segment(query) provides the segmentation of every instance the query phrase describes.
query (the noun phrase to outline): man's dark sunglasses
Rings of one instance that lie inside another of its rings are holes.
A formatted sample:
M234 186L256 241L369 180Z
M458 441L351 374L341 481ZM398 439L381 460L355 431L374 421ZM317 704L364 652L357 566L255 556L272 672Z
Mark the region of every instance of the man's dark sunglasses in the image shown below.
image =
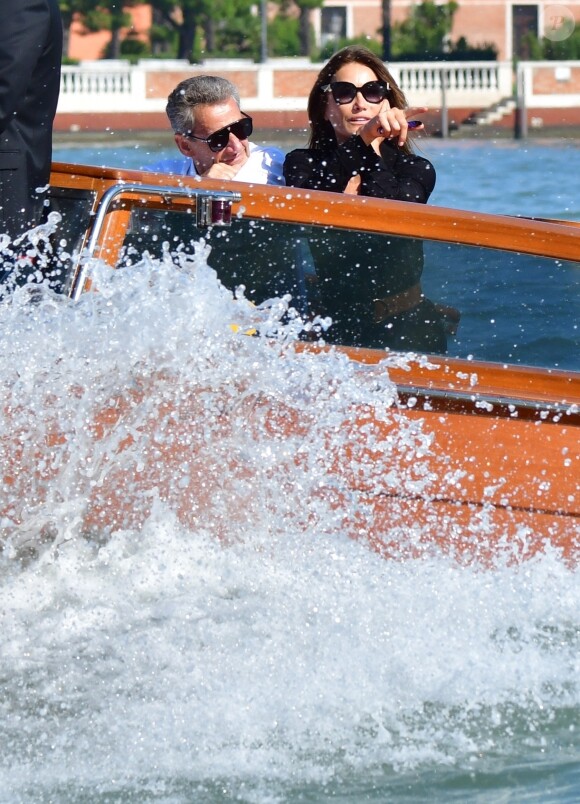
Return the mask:
M219 129L206 138L198 137L190 133L184 134L187 138L198 140L207 144L209 148L212 152L219 152L228 145L230 132L239 140L245 140L252 134L253 128L253 122L251 117L242 112L243 118Z
M388 83L378 80L365 83L363 86L359 87L350 82L342 81L333 82L321 87L324 92L331 92L336 103L340 105L350 103L355 99L357 92L361 93L366 101L372 103L380 103L385 99L390 88Z

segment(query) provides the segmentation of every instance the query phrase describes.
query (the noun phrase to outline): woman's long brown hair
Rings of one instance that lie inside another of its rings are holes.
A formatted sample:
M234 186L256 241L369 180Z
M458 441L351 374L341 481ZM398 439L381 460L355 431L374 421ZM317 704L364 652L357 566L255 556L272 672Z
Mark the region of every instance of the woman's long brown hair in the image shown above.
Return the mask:
M338 50L322 68L313 86L309 96L307 109L311 130L309 142L309 147L316 149L326 149L336 147L337 141L333 126L325 117L326 105L328 101L329 93L323 91L322 87L330 83L338 70L346 64L359 63L369 67L375 74L378 80L386 82L390 88L387 94L387 100L391 106L404 109L408 106L405 96L380 58L363 46L353 45ZM413 152L410 145L407 141L401 150L407 153Z

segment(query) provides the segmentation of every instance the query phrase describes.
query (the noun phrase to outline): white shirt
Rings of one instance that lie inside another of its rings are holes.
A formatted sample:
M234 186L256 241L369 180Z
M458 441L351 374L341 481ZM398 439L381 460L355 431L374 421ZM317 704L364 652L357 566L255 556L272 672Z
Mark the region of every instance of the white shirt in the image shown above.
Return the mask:
M283 168L285 155L280 149L273 147L264 147L249 143L250 151L248 159L232 180L259 184L284 185ZM197 176L198 174L192 159L183 155L179 157L166 159L153 165L142 168L150 172L165 173L176 175Z

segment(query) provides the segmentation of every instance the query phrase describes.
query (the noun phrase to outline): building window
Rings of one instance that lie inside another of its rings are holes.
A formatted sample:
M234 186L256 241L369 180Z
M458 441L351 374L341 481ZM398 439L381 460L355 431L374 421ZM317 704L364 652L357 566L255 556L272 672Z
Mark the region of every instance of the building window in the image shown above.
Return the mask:
M321 24L320 43L322 47L330 41L336 41L347 36L347 11L346 7L334 6L332 7L323 7L321 10Z

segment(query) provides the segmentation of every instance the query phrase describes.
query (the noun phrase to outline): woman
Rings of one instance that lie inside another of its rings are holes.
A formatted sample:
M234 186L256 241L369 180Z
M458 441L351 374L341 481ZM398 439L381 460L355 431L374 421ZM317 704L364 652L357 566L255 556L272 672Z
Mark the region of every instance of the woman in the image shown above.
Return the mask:
M311 131L309 148L296 150L287 155L284 165L285 182L290 186L425 203L434 188L435 170L429 161L413 153L407 138L409 128L408 119L426 108L407 109L405 97L380 59L363 46L349 46L337 52L321 70L309 96L308 109ZM337 243L337 232L327 229L310 243L318 276L320 298L327 313L335 322L328 333L334 341L355 345L441 352L447 349L442 319L435 306L422 295L419 281L423 267L423 242L406 238L390 238L387 250L385 239L374 235L343 234Z

